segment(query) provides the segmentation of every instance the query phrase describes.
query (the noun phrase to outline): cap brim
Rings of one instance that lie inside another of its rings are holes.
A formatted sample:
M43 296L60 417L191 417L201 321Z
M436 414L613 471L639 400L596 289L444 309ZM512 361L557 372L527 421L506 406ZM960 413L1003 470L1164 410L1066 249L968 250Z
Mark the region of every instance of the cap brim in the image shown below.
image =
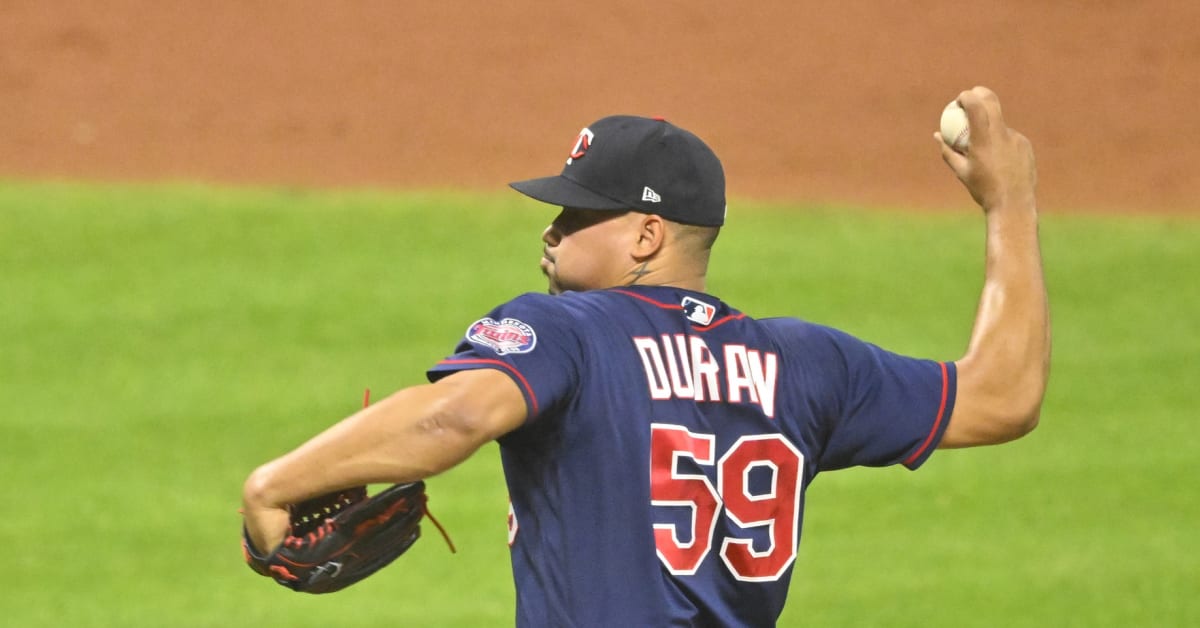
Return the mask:
M509 183L510 187L536 200L555 205L580 209L601 210L625 210L630 209L628 204L599 194L561 175Z

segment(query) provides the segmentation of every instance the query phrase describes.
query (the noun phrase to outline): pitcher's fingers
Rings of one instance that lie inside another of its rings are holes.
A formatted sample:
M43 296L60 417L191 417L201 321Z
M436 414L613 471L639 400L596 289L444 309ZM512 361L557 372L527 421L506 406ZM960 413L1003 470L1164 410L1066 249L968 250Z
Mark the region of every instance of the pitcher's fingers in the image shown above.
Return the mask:
M961 178L965 173L969 159L964 155L959 153L945 143L943 138L940 132L935 132L933 135L940 147L944 162Z
M993 109L989 104L985 96L992 93L984 88L976 87L976 88L962 92L957 99L967 116L970 133L970 142L972 146L983 147L990 143L992 126L997 122L994 116L998 114L998 109ZM995 102L998 108L998 101Z

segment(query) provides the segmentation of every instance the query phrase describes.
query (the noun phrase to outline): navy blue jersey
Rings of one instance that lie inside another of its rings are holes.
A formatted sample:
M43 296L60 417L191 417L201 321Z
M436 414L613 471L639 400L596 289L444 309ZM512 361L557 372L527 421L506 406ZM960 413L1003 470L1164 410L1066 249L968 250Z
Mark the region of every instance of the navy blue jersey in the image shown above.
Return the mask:
M856 466L920 465L938 444L955 402L955 365L899 356L830 328L790 318L754 319L708 295L675 288L635 286L552 296L527 293L499 307L469 327L455 354L429 370L431 381L462 369L492 368L510 375L525 396L529 415L523 426L499 439L511 504L510 540L519 626L773 626L782 610L800 538L805 489L820 471Z

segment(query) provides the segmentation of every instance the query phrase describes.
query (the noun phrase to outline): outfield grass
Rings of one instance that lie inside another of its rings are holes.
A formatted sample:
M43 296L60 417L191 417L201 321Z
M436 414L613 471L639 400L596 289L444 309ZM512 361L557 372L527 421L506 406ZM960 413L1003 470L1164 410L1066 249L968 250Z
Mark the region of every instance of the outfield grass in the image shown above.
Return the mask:
M336 596L297 596L253 575L242 563L238 546L240 485L247 472L355 409L367 385L377 396L423 380L423 369L448 353L468 322L517 292L541 289L537 237L551 212L512 195L414 194L4 183L0 185L0 461L1 623L14 626L500 626L512 624L512 592L505 542L506 499L495 446L431 483L432 507L461 549L453 557L433 534L390 569ZM1196 543L1200 438L1194 417L1200 355L1200 220L1049 215L1042 229L1055 332L1052 380L1039 431L1003 447L938 453L921 471L854 470L822 475L809 492L804 538L783 626L1184 626L1200 624L1200 544ZM983 227L978 215L917 215L830 208L735 205L715 254L709 290L756 316L791 314L834 325L895 350L942 359L956 358L966 345L982 274Z

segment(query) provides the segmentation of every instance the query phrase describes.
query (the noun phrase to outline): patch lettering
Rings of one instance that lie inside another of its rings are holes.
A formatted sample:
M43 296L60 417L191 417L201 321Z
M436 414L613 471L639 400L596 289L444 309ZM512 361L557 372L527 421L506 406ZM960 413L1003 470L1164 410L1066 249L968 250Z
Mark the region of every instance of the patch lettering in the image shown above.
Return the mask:
M533 350L536 344L536 333L531 326L515 318L505 318L500 321L487 317L474 322L468 329L465 337L469 342L490 348L499 355L518 353L527 353Z

